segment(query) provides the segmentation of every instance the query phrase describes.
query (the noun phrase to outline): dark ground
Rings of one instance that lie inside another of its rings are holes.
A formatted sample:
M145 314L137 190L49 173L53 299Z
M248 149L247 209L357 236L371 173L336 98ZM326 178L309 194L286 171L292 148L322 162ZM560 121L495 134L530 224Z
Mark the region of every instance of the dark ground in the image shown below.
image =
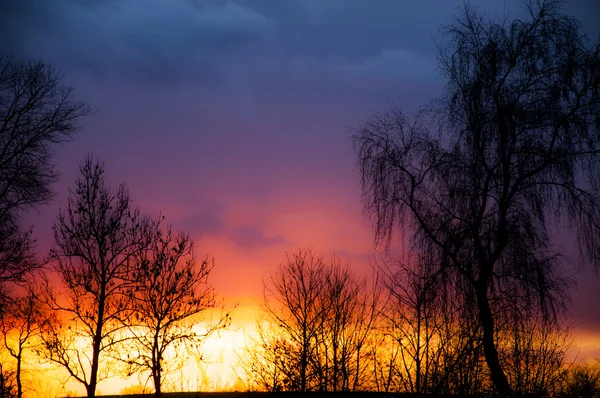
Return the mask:
M298 398L307 396L312 397L318 397L324 395L328 397L337 398L347 397L356 398L394 398L439 397L450 398L459 396L443 395L433 395L409 393L394 393L372 392L280 392L276 393L260 392L176 392L172 393L162 393L163 398ZM152 398L154 394L132 394L128 395L107 395L99 396L99 398Z

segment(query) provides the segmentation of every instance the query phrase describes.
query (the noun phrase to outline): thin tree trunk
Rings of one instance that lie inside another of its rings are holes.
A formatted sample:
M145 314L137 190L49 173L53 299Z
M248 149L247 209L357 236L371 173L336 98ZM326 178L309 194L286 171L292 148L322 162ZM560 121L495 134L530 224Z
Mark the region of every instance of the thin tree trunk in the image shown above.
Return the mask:
M87 398L94 398L97 384L97 377L99 366L99 357L102 338L102 329L104 320L105 296L106 285L102 283L98 308L98 318L95 332L93 338L92 367L91 365L90 383L86 386L87 394Z
M301 361L301 372L300 376L301 378L301 382L300 391L305 393L306 389L307 381L308 350L308 346L306 326L303 326L303 340L302 344L303 344L302 350Z
M359 345L357 348L356 371L356 373L353 385L353 391L355 391L357 390L359 374L360 372L360 364L361 352L361 348Z
M152 373L155 390L154 398L160 398L161 396L161 353L159 349L159 334L160 326L155 331L153 344L152 365Z
M22 398L22 393L23 395L22 389L21 372L22 352L22 346L19 347L19 352L17 358L16 380L17 386L17 398Z

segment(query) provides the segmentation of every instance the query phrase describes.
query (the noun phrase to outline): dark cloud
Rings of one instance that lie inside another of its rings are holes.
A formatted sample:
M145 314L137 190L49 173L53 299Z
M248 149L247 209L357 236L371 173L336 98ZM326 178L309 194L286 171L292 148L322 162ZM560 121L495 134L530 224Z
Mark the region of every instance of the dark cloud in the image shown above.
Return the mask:
M265 246L285 243L285 240L281 234L274 237L267 237L260 228L250 225L233 228L228 234L228 237L238 246L248 249L258 246Z
M58 27L56 22L61 18L59 9L52 6L53 2L41 0L2 0L0 3L0 36L2 39L0 42L0 50L5 53L11 53L20 56L31 56L34 58L39 58L35 51L36 43L40 37L52 37L57 33Z
M222 2L200 6L184 0L165 1L155 0L92 1L54 0L26 0L21 3L4 5L0 9L2 32L9 40L5 50L28 58L44 58L60 65L76 66L103 75L120 75L126 79L177 80L194 76L209 80L218 71L224 59L241 57L272 34L271 24L266 18L233 2Z
M5 0L0 3L0 33L5 39L3 50L31 58L44 58L63 68L79 68L104 76L117 76L127 80L170 82L194 79L207 83L224 84L242 74L275 68L282 74L301 74L309 77L324 70L350 77L382 76L403 80L434 75L433 39L440 39L439 26L451 22L451 15L460 12L461 0L446 1L426 0L411 2L392 0L365 1L361 0L54 0ZM518 0L480 0L477 5L492 15L502 13L509 9L515 14L521 13ZM598 15L599 7L589 0L568 5L567 10L586 20Z
M167 2L160 0L52 0L24 0L10 3L1 10L3 30L10 44L8 50L27 57L48 59L62 67L76 67L102 75L119 75L125 79L160 81L176 81L194 78L207 82L224 82L241 73L258 73L273 66L284 74L299 74L309 76L327 70L344 75L389 75L396 78L409 78L416 74L433 73L433 65L428 57L431 45L430 30L435 30L454 4L446 1L417 25L426 34L416 34L414 16L419 14L419 5L383 0L374 8L370 2L351 0L282 0L274 1L252 0L225 1L175 0Z
M226 225L224 216L225 214L225 206L217 203L211 204L204 204L201 210L180 219L173 220L173 224L176 228L184 231L190 233L195 239L206 235L217 235L222 233L225 229Z
M175 228L189 233L195 238L200 238L204 236L222 236L228 239L237 246L246 249L250 249L260 246L266 246L287 243L282 235L271 236L267 236L262 229L254 225L247 225L231 228L228 227L225 216L225 206L221 204L215 203L209 204L205 203L202 207L202 210L180 219L172 220L172 223Z

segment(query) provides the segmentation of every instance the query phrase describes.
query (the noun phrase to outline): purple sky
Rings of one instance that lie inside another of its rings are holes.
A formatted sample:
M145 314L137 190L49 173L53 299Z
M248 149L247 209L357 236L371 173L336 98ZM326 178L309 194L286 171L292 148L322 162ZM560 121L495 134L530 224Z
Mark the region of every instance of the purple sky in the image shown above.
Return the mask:
M444 82L437 74L434 42L443 42L438 29L458 12L463 0L231 0L0 0L0 49L31 59L41 58L65 72L65 81L75 87L75 96L89 103L96 110L73 142L61 149L56 160L62 175L55 204L41 209L31 217L42 251L51 245L51 227L58 207L76 175L78 161L89 151L107 162L107 174L114 184L126 182L142 211L164 214L174 226L188 230L196 239L198 253L212 253L216 258L214 281L224 298L241 302L261 291L261 282L285 256L285 251L311 244L328 255L336 252L366 270L372 247L371 231L361 215L359 180L347 127L395 102L411 110L440 95ZM600 348L600 279L589 270L578 274L579 290L574 295L573 318L581 330L594 331ZM566 3L566 12L581 20L587 32L597 36L600 7L596 0L575 0ZM493 16L507 11L511 17L521 15L520 1L481 0L475 4Z

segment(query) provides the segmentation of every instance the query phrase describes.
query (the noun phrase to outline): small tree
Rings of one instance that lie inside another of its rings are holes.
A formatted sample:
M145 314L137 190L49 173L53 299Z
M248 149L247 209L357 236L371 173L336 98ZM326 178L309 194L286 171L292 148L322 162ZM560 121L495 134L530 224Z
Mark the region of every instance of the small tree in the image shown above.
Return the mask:
M258 320L256 326L255 334L249 335L248 340L242 352L238 353L237 365L241 372L238 376L240 382L244 383L250 391L254 390L272 392L288 391L298 390L296 384L299 377L298 355L292 344L286 340L286 336L281 334L278 326L271 322Z
M368 387L369 378L366 369L369 364L367 359L366 348L368 338L375 326L379 308L379 297L377 280L370 287L366 278L359 278L351 269L349 263L342 264L339 258L334 256L328 265L325 274L325 287L322 300L324 309L328 307L329 311L323 313L325 317L323 324L321 343L324 347L323 352L325 363L322 370L325 374L323 389L330 391L354 391Z
M4 345L11 357L15 359L16 363L15 378L17 389L17 398L23 397L22 373L23 357L26 351L30 349L35 349L40 341L35 341L41 334L47 322L48 317L37 298L36 293L31 286L27 291L27 294L22 297L11 299L6 314L0 319L0 331L2 332Z
M317 360L316 355L317 347L324 321L327 317L329 309L323 307L323 296L326 286L326 267L322 257L311 249L300 249L295 253L287 256L287 264L279 266L275 274L270 278L271 286L264 285L264 303L267 314L279 327L283 340L292 346L297 354L298 378L296 390L304 392L310 390L310 364Z
M380 271L383 275L384 283L391 296L383 313L386 320L388 332L400 347L398 368L399 383L404 391L414 393L431 392L430 374L437 352L446 342L442 340L439 331L439 318L443 315L439 307L439 292L434 289L431 282L412 270L409 265L403 264L397 272L393 272L381 266Z
M42 353L50 360L65 368L70 376L84 385L89 398L94 397L98 381L107 376L105 371L99 378L100 355L119 342L118 332L123 326L118 322L128 310L129 290L133 285L131 277L136 262L142 252L150 247L157 237L158 222L141 215L139 210L133 209L129 193L123 185L114 191L104 179L104 165L88 155L81 164L75 190L71 191L66 210L61 210L54 228L55 245L49 254L52 268L65 290L57 294L49 278L44 279L45 302L57 315L56 320L64 323L53 322L43 335L44 343ZM82 350L81 345L82 340L90 346Z
M509 320L504 328L499 328L499 352L507 369L507 376L515 393L521 396L549 396L553 395L560 383L563 371L565 370L567 351L570 345L570 329L566 326L545 320L542 314L528 314L527 319L517 321Z
M198 345L207 337L228 324L229 315L225 314L215 324L207 325L207 329L201 333L193 329L194 324L198 322L197 315L214 308L216 303L216 295L213 288L208 284L208 277L215 263L208 258L199 263L195 259L192 241L188 234L180 233L175 235L169 227L166 232L159 235L150 248L141 254L133 271L134 284L127 292L131 313L121 320L133 337L124 342L129 346L126 360L130 374L140 371L149 371L153 381L157 398L161 397L161 386L167 349L182 344Z
M12 370L4 368L4 364L0 363L0 398L13 398L15 395L15 372Z
M378 313L379 295L376 291L376 286L369 286L366 279L360 278L351 271L349 264L343 264L334 256L330 263L325 263L322 256L310 249L299 249L296 253L287 256L287 264L279 266L275 274L271 276L270 284L265 285L264 306L267 316L279 333L262 333L259 337L263 358L275 360L274 364L259 365L271 375L283 380L279 385L288 390L311 391L345 391L363 389L368 387L372 377L367 371L370 364L368 347L370 334L374 329Z
M594 398L600 396L600 360L597 360L596 363L591 363L576 365L565 371L563 377L561 384L554 392L555 397L566 398L577 397Z
M466 395L482 391L473 388L476 384L473 379L478 376L479 346L479 339L477 327L469 310L462 307L460 297L456 296L455 289L449 288L451 276L440 273L435 277L431 277L436 268L431 258L425 252L389 263L385 261L376 267L389 296L382 313L385 333L394 343L398 352L396 360L392 365L392 376L398 378L395 382L401 391L416 393L445 393Z
M24 233L20 231L20 212L36 205L48 202L53 196L51 185L58 177L51 159L57 146L70 140L77 129L77 122L91 111L85 104L72 99L72 89L61 84L62 75L43 62L28 63L19 61L11 57L0 55L0 294L4 294L6 282L21 281L25 273L38 267L39 263L33 260L33 244L30 231Z

